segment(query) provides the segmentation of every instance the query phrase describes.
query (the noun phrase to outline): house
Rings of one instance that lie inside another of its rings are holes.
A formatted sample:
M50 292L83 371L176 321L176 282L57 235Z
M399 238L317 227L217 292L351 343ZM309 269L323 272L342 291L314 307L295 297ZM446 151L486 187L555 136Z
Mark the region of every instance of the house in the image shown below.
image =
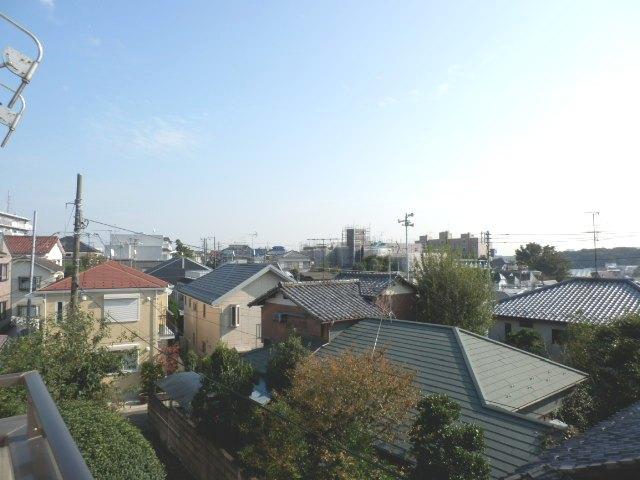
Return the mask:
M568 480L609 479L630 480L640 478L640 401L596 425L580 435L570 438L557 447L545 451L531 463L518 469L516 474L510 476L505 480Z
M20 216L5 212L0 212L0 234L9 235L27 235L32 231L33 227L30 218Z
M281 255L275 256L273 260L281 270L286 270L288 271L295 270L299 272L307 272L311 267L312 263L309 257L297 251L290 251Z
M102 252L99 250L84 242L80 241L79 250L79 257L95 257L102 256ZM65 258L71 259L73 255L74 245L74 236L66 236L59 239L65 253Z
M49 236L36 236L35 251L36 256L53 262L61 266L63 265L63 260L65 252L60 241L56 235ZM8 249L13 257L23 256L32 254L32 237L20 235L5 235L5 241Z
M79 308L109 322L110 331L108 337L102 341L111 350L123 352L123 372L137 372L140 363L156 353L170 340L174 338L173 332L166 327L166 315L168 303L168 284L164 281L114 261L110 260L81 272L78 279L80 293ZM44 319L53 318L62 314L70 298L71 276L35 291L34 297L42 299L43 304L39 315Z
M27 316L27 310L31 261L31 255L13 256L11 267L11 307L10 314L12 321L20 327L24 327L24 320ZM64 277L64 268L57 263L38 256L34 257L34 270L33 291L47 286L58 281ZM41 311L43 300L39 298L32 298L31 317L37 319L41 317Z
M121 234L111 233L110 238L109 245L107 245L107 256L115 260L127 261L145 264L165 261L171 257L171 239L162 235L136 234Z
M400 272L341 271L336 277L337 280L350 279L356 279L360 281L361 293L365 298L379 307L384 311L392 313L394 318L409 320L416 320L417 300L417 290L414 284L406 280Z
M255 253L253 249L248 245L244 244L232 244L227 247L221 250L221 260L226 263L228 262L243 263L250 263L254 262L255 258Z
M498 479L533 461L540 450L541 443L547 436L560 434L566 425L553 419L553 412L563 397L587 378L586 374L532 354L452 326L386 319L364 319L346 329L316 353L322 357L335 356L348 352L359 354L372 352L374 348L384 349L386 357L395 364L415 373L414 384L423 394L444 393L461 406L461 421L474 424L484 429L485 455L490 465L492 479ZM385 452L401 463L411 463L408 439L402 438L385 448ZM407 425L401 425L399 434L405 435Z
M251 302L251 306L262 305L262 336L265 341L278 342L284 340L293 330L308 343L318 345L328 342L338 333L362 318L379 317L384 315L380 309L365 300L361 292L360 282L356 280L334 280L330 281L300 282L281 282L273 288Z
M564 333L569 323L605 324L628 313L640 312L640 284L628 279L575 278L509 297L498 302L494 309L495 323L488 335L492 338L503 341L508 333L524 328L531 328L537 331L547 343L550 354L555 357L560 354Z
M184 296L184 340L189 348L201 355L209 355L217 343L222 341L241 352L262 346L261 320L260 309L252 306L251 302L276 286L280 281L289 279L284 273L272 265L262 264L247 264L227 263L188 284L179 284L176 288L177 292Z
M10 322L11 300L11 267L12 257L4 241L3 235L0 232L0 331L4 330Z
M165 261L154 267L147 269L145 273L152 275L163 280L172 285L176 285L180 283L188 284L206 274L212 271L210 268L186 257L179 256Z

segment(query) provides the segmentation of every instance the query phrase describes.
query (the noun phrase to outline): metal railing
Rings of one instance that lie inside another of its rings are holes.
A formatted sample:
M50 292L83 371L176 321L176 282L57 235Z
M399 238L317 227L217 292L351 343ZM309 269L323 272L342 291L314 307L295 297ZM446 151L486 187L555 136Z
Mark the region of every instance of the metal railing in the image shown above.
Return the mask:
M26 386L27 394L26 435L27 441L40 437L48 444L55 465L51 466L58 472L47 472L54 478L58 478L62 480L92 480L93 478L79 450L46 387L42 379L37 371L0 375L0 387L11 387L22 385ZM0 445L4 445L10 435L4 435L0 440Z

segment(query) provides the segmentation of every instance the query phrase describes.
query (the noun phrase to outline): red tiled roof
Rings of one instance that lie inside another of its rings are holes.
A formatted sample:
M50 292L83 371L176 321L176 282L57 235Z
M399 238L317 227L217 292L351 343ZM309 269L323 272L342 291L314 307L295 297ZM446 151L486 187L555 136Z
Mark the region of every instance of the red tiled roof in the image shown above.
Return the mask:
M160 289L168 287L168 283L164 281L135 269L110 260L80 273L79 278L79 287L85 290L108 289L129 289L152 288ZM71 276L38 290L42 292L53 291L69 291L71 288Z
M6 235L4 237L7 247L12 255L31 255L32 249L32 236ZM40 256L48 254L59 241L58 237L54 235L50 236L36 236L35 254ZM61 244L60 247L62 249Z

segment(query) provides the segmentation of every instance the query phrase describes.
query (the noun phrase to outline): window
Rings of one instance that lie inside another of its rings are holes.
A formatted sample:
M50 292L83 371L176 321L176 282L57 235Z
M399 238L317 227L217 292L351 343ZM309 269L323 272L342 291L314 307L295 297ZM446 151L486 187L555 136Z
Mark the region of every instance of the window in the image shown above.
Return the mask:
M26 317L27 315L27 305L21 305L17 307L18 309L18 316L22 317ZM37 305L32 305L31 308L31 317L38 317L39 315L39 306Z
M533 321L529 320L520 320L519 322L519 326L522 328L533 328Z
M196 311L197 311L197 302L195 301L193 301L193 310Z
M511 323L505 323L504 326L504 331L505 339L512 331L512 327Z
M19 277L18 282L19 283L18 287L20 291L29 291L29 277ZM37 290L40 286L41 278L40 276L34 276L33 281L33 290Z
M0 320L4 319L6 316L7 310L6 306L7 302L6 301L2 301L1 303L0 301Z
M0 281L6 281L8 278L8 264L0 264ZM28 285L28 280L27 283Z
M236 327L240 326L240 305L233 305L231 308L231 327Z
M104 295L104 317L107 321L116 322L136 322L139 318L139 295L121 295L115 294L113 295Z
M121 372L134 372L138 370L139 362L139 354L137 345L129 345L127 346L123 345L121 346L115 346L109 347L110 350L116 352L120 357L120 368Z
M553 329L551 330L552 336L552 344L560 345L564 343L565 333L565 331L560 329Z
M56 319L59 321L63 319L64 313L64 302L60 301L56 303Z

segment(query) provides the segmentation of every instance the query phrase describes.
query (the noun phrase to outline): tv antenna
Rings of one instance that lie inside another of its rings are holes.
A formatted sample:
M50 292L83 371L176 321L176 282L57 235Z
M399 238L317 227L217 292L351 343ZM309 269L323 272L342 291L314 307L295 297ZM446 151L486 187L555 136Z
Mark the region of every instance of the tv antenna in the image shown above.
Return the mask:
M22 94L26 87L30 82L43 57L43 48L41 43L37 37L32 33L7 16L0 12L0 18L19 30L30 38L35 44L37 52L34 59L10 46L6 47L3 52L2 64L0 62L0 69L5 68L20 79L20 83L15 89L0 82L0 86L11 93L10 101L5 105L0 104L0 123L6 126L8 129L7 133L1 143L0 147L5 147L9 139L16 128L24 112L26 105L24 98ZM15 103L19 100L21 105L17 111L14 110Z

